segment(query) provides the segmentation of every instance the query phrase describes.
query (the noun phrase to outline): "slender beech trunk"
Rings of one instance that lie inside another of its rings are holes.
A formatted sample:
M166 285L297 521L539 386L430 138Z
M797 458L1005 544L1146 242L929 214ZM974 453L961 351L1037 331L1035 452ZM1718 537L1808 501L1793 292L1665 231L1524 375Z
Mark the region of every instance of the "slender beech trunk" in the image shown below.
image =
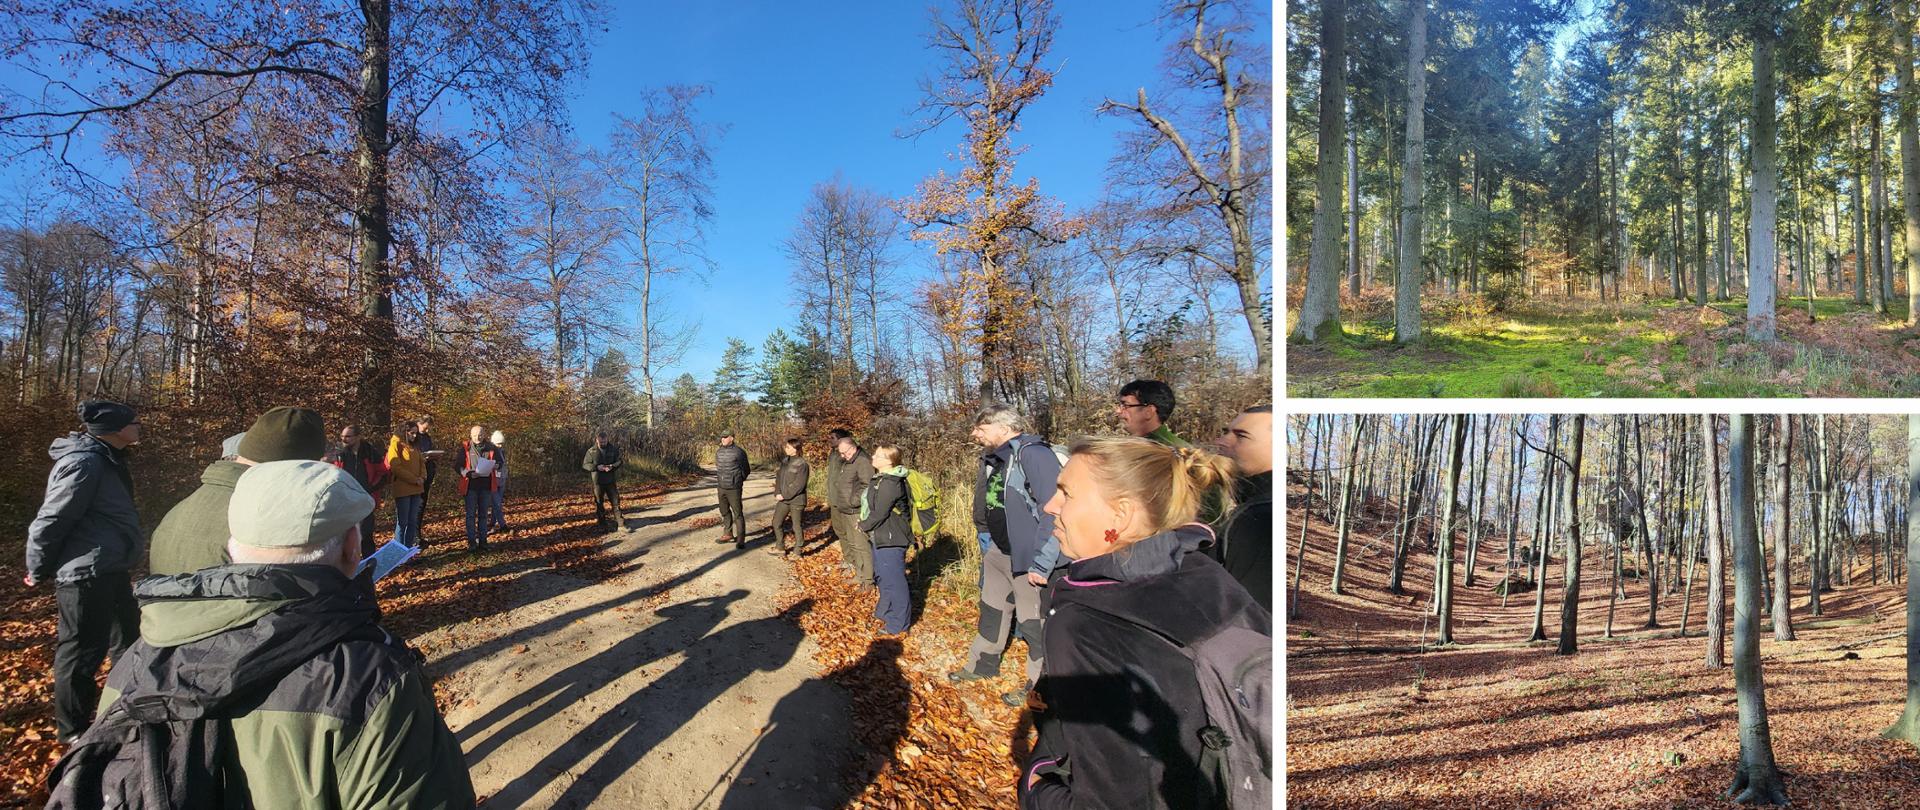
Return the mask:
M1733 656L1739 721L1740 761L1727 795L1742 804L1786 804L1786 798L1774 757L1769 730L1759 644L1761 618L1760 575L1762 565L1759 538L1755 524L1754 431L1752 416L1738 414L1730 416L1730 448L1733 555L1736 572L1735 617Z
M1582 461L1585 414L1576 414L1573 421L1569 467L1567 471L1565 530L1565 566L1560 634L1556 654L1571 655L1578 651L1577 632L1581 577L1581 529L1579 509L1580 474Z
M1777 476L1774 482L1774 498L1777 514L1772 528L1774 551L1774 573L1772 615L1775 639L1779 641L1795 640L1790 613L1790 557L1791 476L1790 467L1792 447L1792 420L1790 415L1776 415L1776 445L1775 460Z
M1722 531L1719 485L1722 475L1719 462L1714 415L1704 413L1701 417L1703 480L1705 491L1705 518L1704 537L1707 545L1708 584L1705 611L1707 625L1705 666L1717 669L1725 666L1726 607L1725 602L1725 538Z
M1455 552L1456 521L1460 511L1458 503L1462 465L1467 461L1465 451L1471 418L1464 414L1452 415L1452 434L1446 499L1443 505L1443 514L1438 530L1440 534L1436 567L1438 584L1435 597L1439 610L1437 645L1454 644L1452 628L1453 566Z

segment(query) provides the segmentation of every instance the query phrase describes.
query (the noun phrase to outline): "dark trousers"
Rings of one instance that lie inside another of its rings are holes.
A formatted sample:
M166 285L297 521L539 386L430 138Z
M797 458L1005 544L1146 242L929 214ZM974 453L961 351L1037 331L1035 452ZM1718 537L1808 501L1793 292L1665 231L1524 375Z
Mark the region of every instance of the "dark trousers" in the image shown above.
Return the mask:
M882 633L892 634L906 631L911 623L912 605L910 591L905 569L905 548L895 547L875 547L872 552L872 563L879 590L876 614L883 622Z
M465 495L465 521L467 545L470 550L483 550L487 547L489 528L489 511L492 503L490 491L470 486Z
M595 481L595 508L596 522L603 527L609 524L607 505L611 506L613 528L624 528L624 517L622 513L617 483L609 481L604 483Z
M776 502L772 524L772 531L777 547L784 549L788 548L781 535L781 523L790 521L793 539L791 547L796 551L804 546L805 541L802 525L802 514L804 507L804 496Z
M423 515L426 507L427 500L432 490L437 473L434 464L428 462L423 482L423 490L421 494L421 508Z
M376 508L374 512L368 514L360 523L360 554L362 558L372 555L376 549L375 526L375 517L379 509Z
M53 662L55 686L55 714L59 734L64 737L78 736L92 724L100 697L95 677L110 651L116 662L138 635L138 607L133 595L130 578L125 574L105 574L90 580L56 585L57 631Z
M834 510L835 528L845 560L852 570L856 584L864 588L873 585L873 549L869 535L859 529L857 512Z
M746 525L743 504L743 490L738 487L717 487L716 491L720 514L720 525L726 537L743 542L746 536Z

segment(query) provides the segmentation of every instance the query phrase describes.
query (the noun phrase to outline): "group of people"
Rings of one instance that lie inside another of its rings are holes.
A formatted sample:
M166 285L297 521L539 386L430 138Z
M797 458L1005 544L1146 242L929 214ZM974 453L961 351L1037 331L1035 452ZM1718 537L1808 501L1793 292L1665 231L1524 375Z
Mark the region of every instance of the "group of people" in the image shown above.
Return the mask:
M373 549L373 517L382 491L394 499L395 541L417 548L424 505L446 452L434 447L429 417L405 425L381 454L350 425L331 447L317 411L275 407L227 442L195 492L169 512L152 535L149 578L129 579L145 549L125 454L143 433L133 408L95 400L79 409L84 428L54 442L46 500L28 532L26 585L54 583L59 619L55 653L56 723L69 752L56 770L53 807L97 805L99 792L156 789L144 775L155 740L177 775L158 784L179 807L234 802L257 806L468 805L474 797L457 741L447 732L413 651L379 626L370 580L358 571ZM1014 635L1026 641L1025 687L1000 697L1031 710L1041 734L1018 786L1022 806L1221 806L1233 792L1270 780L1245 773L1248 750L1265 757L1271 731L1203 685L1272 675L1256 652L1271 647L1272 408L1258 405L1238 414L1210 451L1195 447L1167 428L1175 394L1165 383L1142 379L1120 389L1114 414L1131 436L1082 439L1062 448L1032 433L1016 408L988 403L973 419L971 436L980 446L971 518L981 552L977 633L954 683L993 678ZM916 533L914 492L900 447L885 442L866 450L845 429L834 429L825 482L832 532L854 586L878 592L876 611L885 634L905 633L913 619L905 559ZM505 437L476 425L451 458L465 506L468 548L486 549L489 532L504 529ZM797 438L781 444L769 554L799 552L810 469ZM732 435L722 435L715 459L722 542L744 547L748 534L741 490L752 466ZM581 462L594 484L597 518L604 529L626 531L619 500L620 447L602 432ZM110 651L116 663L102 696L94 677ZM1248 687L1238 703L1264 711L1265 690Z
M1159 380L1136 380L1119 389L1113 412L1129 437L1084 438L1063 449L1034 434L1014 407L989 403L975 415L971 436L981 447L973 488L972 521L981 553L977 631L962 668L946 676L956 684L995 678L1014 635L1026 641L1025 688L1001 694L1003 702L1033 709L1041 734L1019 789L1023 807L1116 806L1191 807L1226 805L1232 793L1263 793L1272 774L1243 772L1270 764L1271 728L1253 717L1268 707L1240 693L1241 709L1207 701L1202 680L1271 679L1273 422L1271 405L1255 405L1237 414L1209 449L1198 448L1166 426L1177 404L1173 388ZM826 490L832 532L855 588L878 591L876 610L883 635L904 633L913 618L904 558L913 541L912 498L900 447L884 442L866 450L846 429L829 431ZM799 439L787 439L775 480L771 553L788 556L804 543L801 522L810 471ZM749 470L746 457L728 434L715 454L722 543L742 543L745 531L739 492ZM1196 649L1225 650L1217 668L1202 672Z
M66 753L54 770L49 808L94 807L139 797L139 806L212 807L472 806L475 799L461 749L440 715L416 653L381 626L370 578L362 574L378 492L387 487L396 500L396 541L416 544L431 455L415 443L430 425L415 424L381 456L349 425L331 448L319 413L283 406L263 413L248 431L223 443L221 457L204 471L200 488L170 510L153 533L148 576L134 584L130 575L148 549L134 500L126 450L143 439L138 413L122 403L90 400L79 408L83 429L54 441L46 497L27 534L25 585L53 584L56 593L55 720ZM94 680L109 652L115 661L102 694Z

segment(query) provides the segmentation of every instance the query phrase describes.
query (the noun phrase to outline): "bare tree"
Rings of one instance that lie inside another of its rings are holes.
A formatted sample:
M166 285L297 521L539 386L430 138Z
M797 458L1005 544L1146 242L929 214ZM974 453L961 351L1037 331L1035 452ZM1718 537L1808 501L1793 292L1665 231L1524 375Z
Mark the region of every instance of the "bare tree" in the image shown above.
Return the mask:
M1221 258L1195 246L1194 252L1206 258L1234 283L1256 352L1256 375L1272 374L1272 340L1259 264L1262 249L1257 211L1271 184L1264 151L1269 138L1260 109L1265 91L1256 74L1246 69L1250 45L1239 37L1249 24L1243 20L1221 24L1208 16L1216 8L1224 17L1239 11L1231 3L1214 0L1172 0L1165 19L1185 32L1179 44L1184 61L1179 78L1190 91L1217 94L1217 120L1188 126L1176 121L1140 87L1132 104L1107 99L1099 110L1135 116L1151 131L1138 140L1135 154L1151 157L1167 149L1173 153L1177 170L1163 175L1162 190L1174 195L1173 205L1209 207L1219 216L1231 254Z
M547 125L531 126L517 145L509 175L516 185L517 216L510 233L513 240L510 256L514 298L532 303L552 341L550 349L555 380L564 383L586 369L585 342L589 332L609 333L614 331L605 291L612 283L608 249L616 231L603 200L605 176L592 170L584 150L571 136Z
M0 40L10 43L4 57L18 63L64 62L71 79L46 74L45 92L26 109L0 109L0 136L40 143L55 155L93 118L124 126L128 114L156 101L179 101L199 87L197 105L211 113L275 88L286 90L301 125L293 130L316 146L351 141L350 157L330 168L344 178L329 202L351 222L362 353L355 408L361 424L383 428L390 424L396 344L389 258L393 240L388 171L393 157L416 143L422 117L448 99L459 102L477 123L508 133L520 119L555 117L563 104L561 83L583 60L587 20L595 11L592 0L523 0L493 4L482 14L463 3L404 4L397 11L389 0L362 0L353 13L312 0L270 4L126 3L53 1L11 4L0 10ZM331 154L308 162L335 161Z
M656 287L665 277L710 266L704 253L705 227L713 217L711 184L714 174L709 145L720 136L719 128L698 118L695 105L709 90L703 86L673 85L641 92L641 113L633 119L616 114L610 146L600 163L609 183L609 199L620 233L616 244L627 256L636 277L631 281L639 296L639 370L646 400L646 427L654 427L657 371L673 362L691 339L690 326L679 324L659 311L664 291Z

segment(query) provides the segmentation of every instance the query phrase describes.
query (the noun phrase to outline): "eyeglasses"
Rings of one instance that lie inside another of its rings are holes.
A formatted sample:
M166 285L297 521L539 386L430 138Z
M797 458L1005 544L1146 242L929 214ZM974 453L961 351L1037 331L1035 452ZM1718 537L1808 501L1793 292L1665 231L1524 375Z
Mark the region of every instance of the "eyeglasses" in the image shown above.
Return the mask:
M1120 408L1132 408L1153 407L1149 404L1145 403L1130 403L1123 401L1117 401L1113 404Z

